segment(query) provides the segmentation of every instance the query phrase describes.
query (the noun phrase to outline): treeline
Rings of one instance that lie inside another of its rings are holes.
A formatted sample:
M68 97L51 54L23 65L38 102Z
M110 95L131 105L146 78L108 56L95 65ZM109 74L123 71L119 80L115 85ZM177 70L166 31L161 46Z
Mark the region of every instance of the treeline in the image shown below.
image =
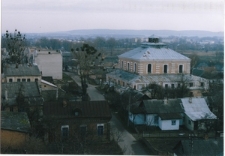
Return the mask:
M83 43L86 43L94 47L99 51L106 51L110 52L110 55L113 55L113 50L116 48L123 48L127 49L130 48L134 48L141 44L139 43L141 42L135 42L135 40L133 39L120 39L110 38L106 39L102 37L93 38L83 39L83 38L75 40L50 39L43 37L45 38L41 38L33 42L32 43L33 46L41 48L45 48L55 50L60 50L71 51L71 49L75 49L82 46Z

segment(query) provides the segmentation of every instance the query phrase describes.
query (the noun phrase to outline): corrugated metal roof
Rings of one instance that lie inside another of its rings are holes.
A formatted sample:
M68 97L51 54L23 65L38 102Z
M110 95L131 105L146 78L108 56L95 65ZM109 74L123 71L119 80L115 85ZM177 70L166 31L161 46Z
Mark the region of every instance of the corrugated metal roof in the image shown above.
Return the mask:
M204 98L191 98L191 102L189 102L189 98L182 98L181 101L182 99L182 104L184 108L185 112L185 113L189 118L190 116L190 119L194 121L204 119L216 119L217 117L212 113L208 107L208 106Z
M120 58L128 58L130 59L146 61L151 60L185 60L190 61L190 58L187 57L171 49L167 48L163 48L145 47L140 47L124 53L118 56Z

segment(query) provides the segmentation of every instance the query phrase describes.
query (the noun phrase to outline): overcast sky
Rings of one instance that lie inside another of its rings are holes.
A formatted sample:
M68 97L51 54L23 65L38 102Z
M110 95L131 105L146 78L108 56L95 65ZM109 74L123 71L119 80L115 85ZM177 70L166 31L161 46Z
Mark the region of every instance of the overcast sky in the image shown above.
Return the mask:
M204 30L217 32L224 30L224 0L1 0L1 28L3 33L7 30L13 32L15 28L19 30L23 33L28 33L32 32L34 33L49 32L64 31L82 29L112 29L157 30Z

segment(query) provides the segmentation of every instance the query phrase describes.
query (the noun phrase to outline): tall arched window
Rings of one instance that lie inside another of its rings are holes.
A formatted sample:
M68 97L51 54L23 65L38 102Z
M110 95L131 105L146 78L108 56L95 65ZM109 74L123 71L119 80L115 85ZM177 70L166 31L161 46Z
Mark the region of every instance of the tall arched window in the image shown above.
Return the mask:
M134 65L134 72L136 72L136 62Z
M148 73L151 73L152 72L151 68L152 68L151 64L148 64Z
M183 65L179 65L179 73L183 73Z
M121 67L123 70L123 61L121 61Z
M168 66L166 65L164 65L164 73L167 73L168 71Z
M130 71L130 65L131 64L127 63L127 70Z

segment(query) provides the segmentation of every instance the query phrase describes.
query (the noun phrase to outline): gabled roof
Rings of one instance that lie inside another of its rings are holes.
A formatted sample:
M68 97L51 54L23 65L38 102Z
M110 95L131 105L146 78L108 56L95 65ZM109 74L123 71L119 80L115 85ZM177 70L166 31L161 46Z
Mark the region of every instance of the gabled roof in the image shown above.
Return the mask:
M41 73L38 67L39 66L33 66L35 65L31 66L23 65L19 64L17 69L16 66L17 65L6 65L6 67L4 69L4 73L6 77L9 76L41 76Z
M190 58L187 57L171 49L163 47L159 48L152 47L150 46L145 46L147 47L142 47L136 48L127 52L124 53L118 56L120 58L127 58L135 60L145 61L154 60L183 60L190 61Z
M203 98L191 98L191 103L190 100L189 102L190 98L182 98L181 101L182 99L182 104L184 108L185 113L190 119L194 121L204 119L216 119L217 117L212 113L208 107L208 106L205 99Z
M181 100L179 99L168 99L166 105L164 101L165 100L143 100L143 103L146 110L146 113L151 114L157 114L174 113L180 113L184 112L184 111L181 105Z
M111 117L111 113L107 101L76 101L74 102L66 102L66 106L63 106L63 102L45 102L44 104L43 113L44 111L44 116L58 118L58 119L63 118L101 118L108 119L108 121ZM75 114L75 110L80 110L80 115L76 117Z
M157 100L153 99L155 100L144 100L141 102L137 102L132 105L130 111L134 114L158 114L161 118L162 120L175 119L180 119L181 117L180 113L183 113L184 111L181 105L181 100L179 99L168 99L166 104L164 100Z
M28 113L22 112L8 112L2 111L1 114L1 129L15 131L23 132L27 133L29 132L31 127L30 124L27 114Z
M40 93L37 82L13 82L9 83L3 83L1 84L2 90L1 94L2 104L7 104L12 105L16 103L16 99L18 94L21 89L22 93L25 97L28 102L28 103L33 104L42 104L43 102L43 100L40 94ZM9 99L6 99L6 95L7 93L7 98Z

